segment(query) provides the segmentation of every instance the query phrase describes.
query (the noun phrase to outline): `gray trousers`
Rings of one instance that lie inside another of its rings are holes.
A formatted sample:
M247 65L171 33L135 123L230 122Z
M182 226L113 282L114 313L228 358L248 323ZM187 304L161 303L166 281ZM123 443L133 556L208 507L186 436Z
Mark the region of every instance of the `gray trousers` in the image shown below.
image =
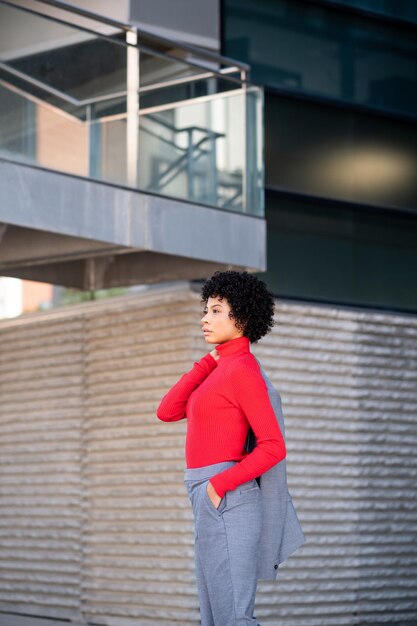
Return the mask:
M217 509L210 500L207 491L207 484L210 477L234 465L237 461L226 461L202 467L185 469L184 481L192 507L195 525L195 568L202 626L261 626L253 614L257 583L256 561L258 546L261 537L262 521L262 505L260 488L256 479L249 480L232 490L226 492Z

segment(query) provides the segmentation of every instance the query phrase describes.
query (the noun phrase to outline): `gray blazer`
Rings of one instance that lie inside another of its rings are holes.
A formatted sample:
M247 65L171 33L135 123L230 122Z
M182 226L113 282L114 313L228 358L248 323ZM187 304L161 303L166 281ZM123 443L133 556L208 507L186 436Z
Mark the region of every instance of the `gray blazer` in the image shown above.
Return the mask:
M263 509L263 525L260 548L258 553L257 568L257 579L273 580L277 578L279 564L283 562L306 541L287 486L286 463L285 458L257 478L261 489ZM269 397L285 441L285 428L280 395L263 369L257 358L261 373L267 385ZM256 439L250 429L246 447L250 453L256 445Z

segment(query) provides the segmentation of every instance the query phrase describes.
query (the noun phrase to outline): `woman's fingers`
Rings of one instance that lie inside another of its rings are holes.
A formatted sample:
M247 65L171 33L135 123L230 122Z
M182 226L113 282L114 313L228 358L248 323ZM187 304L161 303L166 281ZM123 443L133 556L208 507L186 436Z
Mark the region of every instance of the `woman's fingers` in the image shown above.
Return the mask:
M217 509L222 499L215 491L210 482L209 481L206 488L207 492L207 493L214 507Z

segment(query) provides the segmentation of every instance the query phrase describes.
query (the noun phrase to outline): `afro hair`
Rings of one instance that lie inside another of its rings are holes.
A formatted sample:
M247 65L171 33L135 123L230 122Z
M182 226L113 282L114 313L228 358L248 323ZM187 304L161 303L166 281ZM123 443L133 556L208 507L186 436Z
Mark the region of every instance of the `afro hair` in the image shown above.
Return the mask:
M228 316L234 320L238 329L243 331L244 336L248 337L251 343L256 343L274 327L274 295L269 292L265 283L255 276L246 271L240 272L229 270L227 271L216 271L202 286L201 291L202 303L207 304L209 297L216 297L221 300L226 299L232 309Z

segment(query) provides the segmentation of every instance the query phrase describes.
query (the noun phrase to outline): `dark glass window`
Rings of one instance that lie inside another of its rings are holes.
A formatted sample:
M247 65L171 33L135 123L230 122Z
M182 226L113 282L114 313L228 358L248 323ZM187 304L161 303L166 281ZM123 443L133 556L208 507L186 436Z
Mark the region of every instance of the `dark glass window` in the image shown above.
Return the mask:
M345 110L341 108L299 100L267 93L265 99L265 140L266 186L330 198L379 206L417 209L417 147L415 126L407 122Z
M386 16L398 18L409 21L417 22L417 4L415 0L326 0L336 4L345 5L376 12Z
M379 214L359 209L347 209L337 205L327 206L269 192L266 199L268 266L267 272L258 274L277 296L297 298L343 304L381 307L396 310L417 312L417 219L389 212Z
M224 0L223 51L227 56L249 63L252 69L252 80L262 84L302 93L370 106L415 116L417 111L417 39L413 28L402 28L366 18L297 0Z

